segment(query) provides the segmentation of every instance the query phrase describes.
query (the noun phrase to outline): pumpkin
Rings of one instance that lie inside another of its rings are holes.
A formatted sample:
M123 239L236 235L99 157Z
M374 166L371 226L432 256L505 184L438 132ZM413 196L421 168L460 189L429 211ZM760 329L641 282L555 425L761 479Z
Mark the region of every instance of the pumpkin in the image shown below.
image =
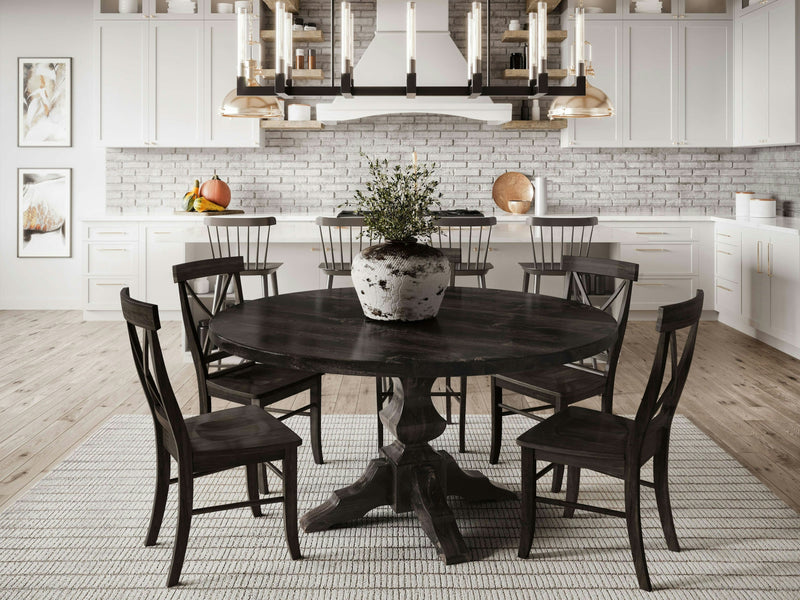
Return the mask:
M229 205L231 198L231 192L229 186L223 181L215 173L211 180L205 182L200 186L199 195L215 204L225 208Z

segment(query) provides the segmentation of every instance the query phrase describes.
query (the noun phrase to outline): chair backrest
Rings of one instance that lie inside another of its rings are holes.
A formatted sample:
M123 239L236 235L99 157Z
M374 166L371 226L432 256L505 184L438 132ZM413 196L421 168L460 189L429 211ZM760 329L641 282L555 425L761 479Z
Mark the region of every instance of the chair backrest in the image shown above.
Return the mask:
M664 436L668 434L676 409L686 382L693 357L699 323L703 308L704 292L698 289L695 298L679 303L660 307L656 330L660 333L657 348L650 375L643 397L636 414L634 434L628 442L630 451L642 452L642 446L648 440L649 455L653 452L652 447L663 442ZM687 335L679 359L677 332L688 328ZM671 364L669 381L664 387L664 378L668 358Z
M492 230L497 221L495 217L440 217L435 222L439 229L432 237L432 244L440 248L455 249L460 250L460 260L458 264L458 269L483 270L486 266Z
M617 323L617 337L612 347L608 349L604 373L606 378L606 394L613 394L616 369L626 330L629 314L633 284L638 278L639 264L603 258L585 257L566 255L563 259L563 267L567 272L565 280L565 297L590 306L595 306L586 288L586 278L592 276L612 277L618 282L615 289L597 308L613 316ZM597 360L593 359L593 366L597 370Z
M130 298L129 288L125 287L120 291L120 297L122 312L127 324L129 339L135 366L153 418L156 435L174 455L189 458L191 448L186 431L185 424L167 374L157 332L160 328L160 320L157 306Z
M319 229L325 269L341 271L348 271L354 257L364 248L374 244L380 243L380 239L367 236L364 224L364 218L359 216L351 217L317 217L315 221Z
M597 216L589 217L527 217L526 222L529 227L533 254L533 260L538 270L559 270L562 256L588 256L590 249L594 227L598 222Z
M194 361L200 387L203 393L208 372L208 363L230 356L229 354L214 347L208 335L208 321L226 307L227 298L229 293L233 294L234 303L241 303L243 297L240 274L244 266L243 257L209 259L180 264L173 266L173 277L178 286L182 317L188 345ZM212 298L199 296L193 286L193 280L217 276L217 284Z
M252 217L230 216L208 216L204 218L213 258L235 257L240 256L244 258L244 270L257 270L266 268L268 255L271 227L277 223L275 217L269 216Z

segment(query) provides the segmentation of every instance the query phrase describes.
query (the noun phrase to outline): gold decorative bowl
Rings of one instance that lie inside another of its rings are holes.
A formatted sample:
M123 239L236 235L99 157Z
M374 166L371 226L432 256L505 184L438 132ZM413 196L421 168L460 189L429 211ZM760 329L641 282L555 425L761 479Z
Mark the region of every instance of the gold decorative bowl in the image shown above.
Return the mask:
M530 211L532 203L531 201L519 200L511 200L507 201L507 205L511 213L516 214L524 214Z

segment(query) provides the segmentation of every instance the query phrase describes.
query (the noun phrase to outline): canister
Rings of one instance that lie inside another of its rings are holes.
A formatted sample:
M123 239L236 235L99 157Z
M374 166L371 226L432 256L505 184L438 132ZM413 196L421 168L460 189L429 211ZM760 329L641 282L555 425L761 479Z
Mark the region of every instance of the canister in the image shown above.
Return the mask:
M735 194L735 217L749 217L749 208L750 202L754 197L754 192L742 191L737 191Z
M776 202L774 199L764 198L754 198L750 200L749 215L750 218L776 218Z

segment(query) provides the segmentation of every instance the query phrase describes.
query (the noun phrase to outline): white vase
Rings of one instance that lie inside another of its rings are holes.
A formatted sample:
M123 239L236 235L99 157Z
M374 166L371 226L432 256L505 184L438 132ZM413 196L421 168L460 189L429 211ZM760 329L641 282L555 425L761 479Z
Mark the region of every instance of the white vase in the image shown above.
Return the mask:
M351 277L364 313L367 318L384 321L416 321L436 317L446 289L450 280L450 262L438 249L414 242L390 242L368 247L354 257L351 267Z

